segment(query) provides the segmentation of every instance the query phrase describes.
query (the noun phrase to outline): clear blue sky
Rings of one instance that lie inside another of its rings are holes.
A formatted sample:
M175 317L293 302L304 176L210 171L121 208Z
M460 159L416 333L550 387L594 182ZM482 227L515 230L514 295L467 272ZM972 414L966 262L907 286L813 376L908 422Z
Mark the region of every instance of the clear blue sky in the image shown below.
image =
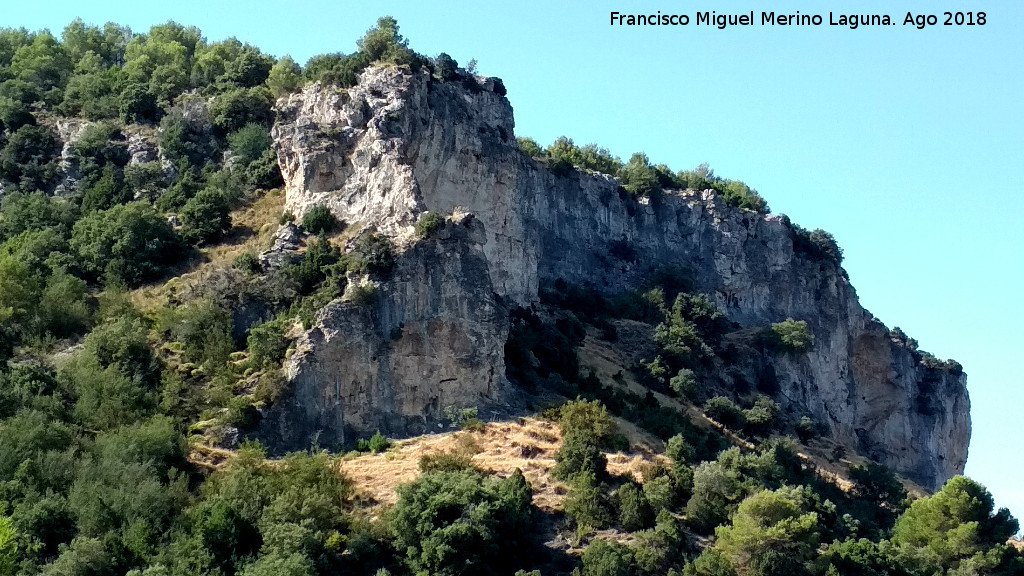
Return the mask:
M679 170L708 161L719 175L743 180L760 191L776 213L786 213L803 226L831 230L845 250L846 267L864 305L890 327L898 325L939 357L958 359L967 370L974 428L967 473L985 484L1018 517L1024 515L1024 462L1014 441L1024 414L1021 391L1024 249L1024 117L1020 110L1024 88L1024 1L944 2L951 9L987 11L986 26L913 28L900 26L851 30L843 27L623 28L609 26L609 11L682 13L763 11L818 13L889 13L901 23L906 12L937 13L934 1L891 2L802 0L617 2L359 2L116 2L96 0L89 2L6 2L1 25L60 30L77 15L91 23L114 21L141 31L169 19L200 27L210 41L234 36L276 55L290 54L300 63L317 53L354 50L354 42L383 14L395 16L413 49L431 56L445 50L461 63L476 57L481 73L503 77L516 112L517 132L547 144L563 133L580 143L597 142L623 158L638 150Z

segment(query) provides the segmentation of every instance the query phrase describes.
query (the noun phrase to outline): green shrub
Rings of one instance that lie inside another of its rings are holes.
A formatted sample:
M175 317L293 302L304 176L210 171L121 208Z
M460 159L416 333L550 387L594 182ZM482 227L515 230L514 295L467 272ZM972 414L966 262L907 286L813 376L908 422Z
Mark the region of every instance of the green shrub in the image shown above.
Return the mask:
M201 168L208 162L213 162L219 150L219 144L200 122L186 120L181 111L177 110L161 119L159 144L161 152L171 161L179 163L183 160L193 167Z
M51 132L45 128L32 125L26 125L17 129L8 139L5 145L0 151L0 177L17 186L23 192L48 191L59 173L56 158L60 150L58 142Z
M831 234L826 231L819 229L809 231L795 224L790 224L793 231L793 248L795 253L805 256L815 261L826 262L832 262L839 266L842 262L843 251Z
M336 218L329 208L322 204L316 205L307 210L303 216L301 224L302 229L308 234L327 234L332 232L336 229L338 222Z
M224 418L225 423L235 426L241 430L248 430L254 428L258 422L260 416L259 412L253 405L250 399L243 397L234 397L229 400L226 414Z
M655 169L650 166L647 156L642 153L635 153L625 165L619 170L618 175L623 182L623 186L630 194L640 197L650 197L661 189Z
M654 478L646 479L643 486L643 493L652 510L656 511L665 510L673 510L678 500L676 497L675 489L672 478L665 476L659 476Z
M532 492L521 472L517 471L507 479L485 477L471 471L422 474L415 482L398 487L399 499L392 512L392 524L398 549L404 551L410 571L448 576L481 574L485 567L501 566L512 572L525 557L526 543L530 537Z
M692 494L686 506L687 522L700 533L709 534L717 526L725 522L734 508L745 494L738 472L718 461L700 463L694 472Z
M75 224L72 234L70 244L85 271L92 277L97 278L103 275L132 287L160 276L168 266L178 261L183 255L182 243L164 219L145 203L124 204L85 216Z
M390 441L378 431L369 439L368 446L370 450L375 453L386 451L391 445Z
M632 568L633 560L633 555L629 548L617 542L608 542L604 540L594 540L584 551L582 557L583 568L582 572L583 576L628 576L634 573Z
M927 573L959 573L962 568L979 573L993 573L1004 561L1007 551L1005 547L1007 540L1017 532L1019 524L1005 507L995 512L993 496L981 484L962 476L957 476L947 482L939 492L915 501L896 523L892 531L892 542L921 562L921 569Z
M806 444L819 435L818 425L810 418L806 416L802 416L796 427L796 432L798 437L802 443Z
M123 173L125 186L136 196L141 197L156 198L161 190L167 187L166 175L161 163L155 161L125 166Z
M779 404L767 397L759 396L752 407L742 412L743 420L742 429L753 436L766 437L772 433L778 431L782 423L781 419L782 413Z
M254 391L254 396L256 400L267 405L271 405L278 401L284 394L287 390L288 382L280 370L266 370L260 377Z
M399 32L399 26L396 20L388 15L377 20L376 27L369 29L366 33L357 43L361 53L365 54L370 62L381 61L397 64L414 64L418 58L416 54L408 48L408 41Z
M802 487L785 487L774 491L761 491L743 501L733 517L731 525L716 528L715 550L725 558L739 574L748 574L752 576L767 576L777 574L808 574L817 551L819 537L817 513L810 512Z
M727 180L722 182L722 186L716 186L723 195L724 199L729 205L759 213L766 214L770 212L767 202L759 195L757 191L751 188L744 183L739 181L731 181Z
M421 238L429 238L444 225L445 219L436 213L430 212L423 212L419 217L415 225L415 233Z
M465 454L450 452L444 452L433 454L427 454L421 457L419 461L419 470L424 473L449 472L471 471L475 469L470 456Z
M250 251L246 251L235 258L233 262L233 266L247 274L252 275L258 274L262 272L262 267L256 254Z
M283 178L279 166L277 156L275 151L271 149L266 151L257 159L248 165L245 169L245 177L248 183L255 188L264 189L272 189L280 187L284 184Z
M274 98L279 98L288 94L296 91L301 88L303 82L300 68L291 57L286 55L279 60L270 70L266 82Z
M458 63L448 54L443 52L434 59L434 70L437 77L442 80L449 80L457 76Z
M644 493L635 483L626 483L615 492L615 501L618 512L618 523L621 528L629 532L633 532L651 527L654 521L654 514Z
M341 257L340 250L334 246L323 236L308 243L302 261L284 268L283 273L297 284L296 288L299 294L309 294L334 273Z
M518 149L530 157L535 158L542 158L544 154L544 151L536 141L527 137L519 137L517 140Z
M207 370L214 371L224 367L235 347L231 334L231 314L218 303L208 297L190 302L172 310L164 328L174 340L184 344L184 356L191 362L204 365Z
M269 90L264 86L249 88L237 88L228 90L216 97L209 107L215 134L221 137L244 128L247 124L269 125L273 120L273 99Z
M147 89L145 85L129 81L120 92L117 105L120 119L126 124L139 123L147 121L151 122L160 120L164 112L159 106L156 99Z
M725 397L718 396L708 400L704 406L704 411L707 416L715 420L721 424L729 428L737 428L741 427L744 421L742 412L733 401Z
M772 324L771 329L771 335L776 345L782 349L794 352L800 352L808 350L812 347L814 339L812 334L806 321L796 321L789 317L788 319L782 322Z
M695 373L691 370L683 368L670 380L669 384L673 391L680 396L687 399L692 399L696 396L697 384Z
M559 408L559 421L563 436L567 438L573 436L590 439L595 445L600 443L611 434L615 427L614 423L609 415L606 407L596 400L588 400L579 399L568 402Z
M589 471L583 471L573 476L569 481L569 490L565 497L563 505L566 514L573 519L581 530L592 530L601 529L611 524L612 514L603 487L598 481L594 473Z
M478 409L474 407L460 409L453 405L445 407L444 412L451 426L465 430L478 431L483 428L483 424L479 417Z
M259 367L268 367L281 365L290 342L285 335L287 324L284 319L276 319L259 324L251 329L247 341L249 352L249 359L252 365Z
M391 240L385 235L371 233L361 235L355 240L352 251L345 255L348 270L358 274L368 274L385 275L389 273L395 261L394 249Z
M254 123L249 123L236 131L229 134L227 138L231 151L236 155L243 166L247 166L262 157L265 152L269 150L273 144L273 140L268 129L262 125Z
M224 196L218 189L205 188L186 202L180 213L182 224L182 237L187 241L198 244L205 244L221 238L231 227L231 218L228 203Z
M360 306L368 304L373 300L377 290L376 284L369 282L360 282L349 285L345 295L347 301Z
M546 151L547 159L550 168L557 174L564 174L573 167L597 172L613 176L619 173L622 168L622 161L613 156L605 149L593 144L589 144L581 148L575 145L571 139L563 136L556 139ZM532 151L530 144L536 145L532 140L525 139L520 145L526 145L525 151L536 158L542 156Z

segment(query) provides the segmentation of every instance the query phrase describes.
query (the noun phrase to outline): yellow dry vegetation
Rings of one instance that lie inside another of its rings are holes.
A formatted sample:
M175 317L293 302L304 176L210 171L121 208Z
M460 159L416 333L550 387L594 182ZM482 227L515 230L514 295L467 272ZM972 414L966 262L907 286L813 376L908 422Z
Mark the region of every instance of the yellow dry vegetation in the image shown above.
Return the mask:
M420 475L419 464L421 457L446 453L464 454L472 457L472 464L485 473L506 477L519 468L534 489L533 503L544 511L561 510L567 486L549 474L555 465L555 456L561 445L561 433L557 424L536 418L521 418L515 421L486 424L481 431L467 431L423 436L400 442L386 453L368 454L346 459L340 465L340 471L353 481L359 499L369 507L394 504L397 500L397 486L414 480ZM634 453L606 453L609 472L614 475L632 474L642 480L642 468L656 459L667 462L662 456L654 456L648 450Z
M270 247L271 240L279 225L279 220L283 211L285 195L283 190L278 189L262 192L246 206L231 213L232 227L224 241L200 250L209 264L229 264L238 256L247 250L257 253Z
M270 247L275 232L284 207L285 195L283 190L260 191L249 205L231 212L232 228L222 242L198 250L201 257L181 264L171 271L172 278L168 281L139 287L129 292L131 303L143 314L150 316L167 303L167 296L173 291L183 289L201 282L215 269L230 265L241 253L248 251L258 253Z

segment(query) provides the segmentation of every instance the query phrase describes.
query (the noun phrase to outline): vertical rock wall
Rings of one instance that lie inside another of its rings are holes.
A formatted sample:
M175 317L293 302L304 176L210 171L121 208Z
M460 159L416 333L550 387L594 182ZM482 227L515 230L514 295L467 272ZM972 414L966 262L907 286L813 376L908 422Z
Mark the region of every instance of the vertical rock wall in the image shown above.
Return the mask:
M372 313L336 303L325 309L289 365L295 392L271 420L276 430L292 429L298 442L316 430L340 439L346 430L372 433L375 425L393 432L424 430L446 404L502 404L512 392L505 382L502 348L507 331L506 307L534 303L540 283L560 279L613 292L636 285L652 268L679 267L689 270L698 289L713 296L731 320L749 328L793 318L808 321L817 342L808 353L774 359L781 399L788 409L828 423L839 440L932 489L964 468L970 434L969 402L962 372L925 367L861 306L844 272L833 263L808 260L794 252L792 227L784 216L765 216L730 208L712 192L669 192L652 202L633 199L610 177L575 172L559 177L517 150L512 110L499 80L439 82L424 74L383 66L364 71L358 86L343 90L315 85L278 103L280 119L273 131L287 188L286 208L299 215L314 204L327 204L338 217L405 239L421 211L472 213L470 227L442 242L417 244L400 259L400 278L384 285ZM636 257L623 260L610 255L613 243L630 246ZM402 339L388 339L403 321ZM332 374L347 373L341 389Z

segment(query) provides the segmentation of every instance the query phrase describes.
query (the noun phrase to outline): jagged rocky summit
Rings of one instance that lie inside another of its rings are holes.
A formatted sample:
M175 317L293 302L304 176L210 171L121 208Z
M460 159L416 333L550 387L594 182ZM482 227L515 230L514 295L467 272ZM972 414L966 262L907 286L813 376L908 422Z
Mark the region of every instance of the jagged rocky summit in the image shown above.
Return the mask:
M962 371L946 366L925 366L907 345L859 305L855 291L838 264L807 258L794 249L795 230L785 216L755 214L728 206L714 191L665 193L655 203L630 196L611 177L576 171L558 175L517 149L512 109L500 80L475 78L444 82L398 67L373 67L363 73L358 84L347 90L316 84L277 102L279 118L273 132L286 187L286 209L298 216L320 203L350 225L377 229L403 247L390 279L380 283L371 306L337 301L324 308L286 363L291 389L264 417L259 433L281 449L350 441L378 430L398 436L436 430L448 406L504 411L517 406L517 391L505 376L504 351L511 309L538 301L538 287L559 279L613 293L639 285L647 273L661 266L685 266L698 290L709 294L735 324L756 328L791 318L808 321L816 343L807 353L779 355L771 360L780 391L775 397L789 413L809 415L828 426L835 440L932 490L964 469L971 429L966 379ZM416 241L412 227L423 211L452 216L438 235ZM612 245L628 245L639 258L621 259L608 256Z

